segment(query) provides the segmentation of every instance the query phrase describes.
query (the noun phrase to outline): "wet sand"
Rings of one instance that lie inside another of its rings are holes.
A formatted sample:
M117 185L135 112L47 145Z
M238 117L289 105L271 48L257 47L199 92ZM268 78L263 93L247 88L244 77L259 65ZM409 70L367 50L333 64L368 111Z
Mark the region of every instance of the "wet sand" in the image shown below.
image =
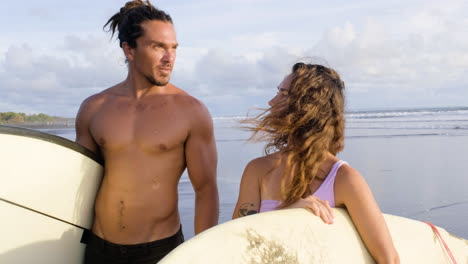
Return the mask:
M385 213L397 215L419 220L429 221L460 237L468 238L468 175L468 136L414 136L362 137L355 137L347 138L345 150L339 154L340 158L348 162L362 174L370 186L381 209ZM242 141L217 141L219 157L218 174L218 183L220 195L220 223L230 220L237 198L240 179L245 165L252 159L263 154L263 143L246 143ZM184 232L187 239L193 236L193 218L194 194L187 176L184 174L179 188L180 196L179 204Z

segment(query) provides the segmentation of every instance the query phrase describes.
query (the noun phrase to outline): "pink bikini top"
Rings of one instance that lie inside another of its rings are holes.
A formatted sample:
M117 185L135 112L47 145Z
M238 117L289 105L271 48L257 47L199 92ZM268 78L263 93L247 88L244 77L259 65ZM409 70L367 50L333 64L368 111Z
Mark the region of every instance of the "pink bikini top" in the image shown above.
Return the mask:
M340 160L335 163L327 176L324 181L316 191L312 194L320 199L328 201L331 207L335 207L334 190L334 184L337 172L340 167L344 164L348 164L347 162ZM261 203L259 212L266 212L274 210L280 205L280 201L274 200L262 200Z

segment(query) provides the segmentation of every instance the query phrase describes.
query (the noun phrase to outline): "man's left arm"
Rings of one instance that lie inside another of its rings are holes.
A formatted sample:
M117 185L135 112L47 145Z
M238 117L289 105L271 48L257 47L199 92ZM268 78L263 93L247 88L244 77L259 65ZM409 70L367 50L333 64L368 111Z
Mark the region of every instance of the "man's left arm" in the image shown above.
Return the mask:
M217 156L215 140L214 136L212 119L207 109L200 103L198 109L190 114L193 115L192 123L193 124L185 146L185 151L188 174L195 192L195 235L217 224L219 215L219 201L216 177L217 169Z

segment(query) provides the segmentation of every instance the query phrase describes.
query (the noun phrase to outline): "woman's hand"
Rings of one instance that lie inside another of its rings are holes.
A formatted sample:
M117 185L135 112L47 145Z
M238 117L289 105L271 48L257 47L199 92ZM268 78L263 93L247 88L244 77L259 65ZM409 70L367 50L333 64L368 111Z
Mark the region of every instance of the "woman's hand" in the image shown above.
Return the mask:
M310 211L322 219L325 223L330 224L334 223L333 222L334 216L333 211L329 204L330 203L326 200L322 200L312 195L307 196L309 197L303 198L287 207L284 208L286 209L297 208L304 208Z

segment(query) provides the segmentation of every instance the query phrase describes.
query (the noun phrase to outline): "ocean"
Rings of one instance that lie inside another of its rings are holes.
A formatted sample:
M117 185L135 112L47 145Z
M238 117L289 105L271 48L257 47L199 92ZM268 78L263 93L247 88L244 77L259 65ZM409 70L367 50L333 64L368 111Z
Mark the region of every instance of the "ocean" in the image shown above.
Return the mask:
M433 223L460 237L468 238L468 107L453 107L449 108L431 108L384 110L352 111L346 113L345 150L337 156L346 161L363 175L370 187L382 211L387 213ZM263 143L246 141L251 134L240 129L240 122L245 116L213 117L218 155L218 184L220 200L220 224L230 220L237 199L240 180L244 167L250 160L263 155ZM193 237L194 193L190 182L185 172L179 184L179 207L185 238ZM74 140L75 136L74 127L64 129L40 129L41 131Z

